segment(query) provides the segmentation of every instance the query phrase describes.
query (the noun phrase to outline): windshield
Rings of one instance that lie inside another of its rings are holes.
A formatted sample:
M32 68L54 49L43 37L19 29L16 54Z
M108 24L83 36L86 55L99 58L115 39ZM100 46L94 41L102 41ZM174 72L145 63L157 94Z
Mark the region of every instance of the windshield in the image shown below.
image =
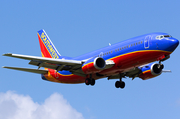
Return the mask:
M160 35L156 37L156 39L160 39L160 40L166 37L173 37L169 35Z

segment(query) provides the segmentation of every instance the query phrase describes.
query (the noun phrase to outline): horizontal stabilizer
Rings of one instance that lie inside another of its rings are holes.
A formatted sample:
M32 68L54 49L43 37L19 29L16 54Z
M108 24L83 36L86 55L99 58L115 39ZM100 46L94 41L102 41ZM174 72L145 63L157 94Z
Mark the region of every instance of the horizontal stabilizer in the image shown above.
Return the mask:
M12 67L7 67L5 66L1 68L3 68L12 69L22 71L34 73L40 74L44 74L48 73L48 70L44 70L34 69L26 68Z

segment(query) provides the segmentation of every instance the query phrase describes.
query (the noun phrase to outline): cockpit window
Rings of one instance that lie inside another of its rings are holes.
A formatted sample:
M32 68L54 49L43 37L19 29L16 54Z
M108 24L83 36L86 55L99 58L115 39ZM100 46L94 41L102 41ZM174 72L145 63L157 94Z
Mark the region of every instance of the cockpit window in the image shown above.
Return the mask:
M155 38L160 40L166 37L172 37L169 35L160 35Z
M164 35L164 37L172 37L169 35Z

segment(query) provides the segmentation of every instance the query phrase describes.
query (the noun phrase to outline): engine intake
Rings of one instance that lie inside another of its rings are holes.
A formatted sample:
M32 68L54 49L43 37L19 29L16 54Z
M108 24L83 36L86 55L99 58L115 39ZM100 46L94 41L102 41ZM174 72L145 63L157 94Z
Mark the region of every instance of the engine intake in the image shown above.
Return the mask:
M102 58L98 57L94 59L94 67L97 69L101 70L105 68L106 64L105 60Z
M151 66L151 71L154 76L159 75L163 72L162 71L161 67L158 66L160 65L156 63Z

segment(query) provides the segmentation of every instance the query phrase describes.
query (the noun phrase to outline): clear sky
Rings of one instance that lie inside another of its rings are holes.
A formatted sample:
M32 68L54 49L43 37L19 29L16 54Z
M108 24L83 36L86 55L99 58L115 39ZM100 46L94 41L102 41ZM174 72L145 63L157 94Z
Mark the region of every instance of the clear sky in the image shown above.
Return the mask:
M129 38L153 32L163 32L167 33L180 40L180 0L91 0L87 1L83 0L59 0L47 1L43 0L33 1L18 0L14 1L8 0L0 0L0 33L1 37L0 54L9 53L13 53L37 56L41 56L39 44L37 36L37 31L41 29L45 30L55 45L61 55L74 57L100 48ZM116 89L114 85L116 80L112 80L108 81L106 78L97 80L95 86L87 86L84 84L71 85L73 84L62 84L45 81L41 79L40 75L36 74L11 70L0 68L0 119L15 119L19 118L34 119L70 119L74 118L81 119L120 119L132 119L136 118L141 119L180 119L180 74L179 70L180 48L178 47L168 60L163 63L166 69L172 70L172 73L165 73L155 78L144 81L138 78L132 80L128 78L123 80L127 83L125 89ZM31 68L38 68L33 66L28 65L28 61L0 56L0 66L15 66Z

